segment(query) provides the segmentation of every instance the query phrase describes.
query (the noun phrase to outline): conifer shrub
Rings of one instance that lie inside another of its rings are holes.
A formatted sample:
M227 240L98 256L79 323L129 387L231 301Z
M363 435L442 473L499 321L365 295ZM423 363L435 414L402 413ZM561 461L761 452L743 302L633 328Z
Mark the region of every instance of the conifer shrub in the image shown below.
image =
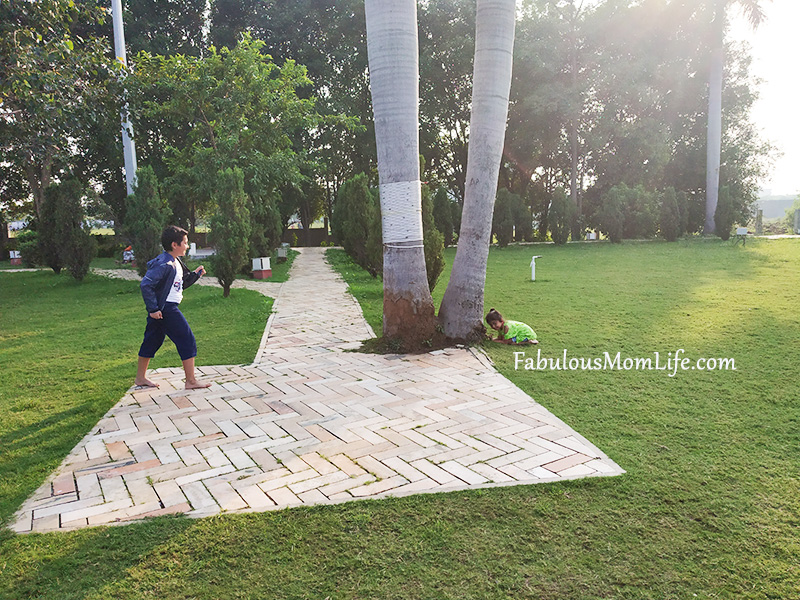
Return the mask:
M440 186L433 195L433 213L434 225L437 230L442 233L444 246L448 246L453 244L454 238L453 208L446 188Z
M715 215L715 227L716 233L723 241L727 241L731 235L732 229L736 219L735 209L733 197L728 186L723 186L719 188L718 199Z
M59 246L64 237L64 227L61 221L61 192L58 184L51 184L45 191L43 201L40 208L37 229L38 255L38 262L52 269L58 275L64 266Z
M552 198L548 212L548 218L552 240L557 245L563 245L568 241L572 226L577 210L574 202L562 187L558 187L553 193Z
M91 229L84 221L84 200L93 194L76 179L69 179L58 186L58 198L57 213L59 221L59 231L60 235L58 249L61 261L75 279L79 281L83 280L89 270L91 262L97 254L97 243L91 234Z
M444 236L435 225L435 195L432 199L428 186L422 186L422 206L423 240L427 279L430 291L433 291L444 268Z
M38 240L38 231L31 229L25 229L17 234L16 239L17 245L23 266L27 268L33 268L38 266L44 264L40 252Z
M505 247L513 240L514 226L514 201L515 195L503 188L498 191L494 206L492 222L492 234L496 239L499 247Z
M331 220L332 233L347 253L358 264L375 276L382 272L382 251L380 211L378 200L369 188L367 176L361 173L345 181L338 192Z
M147 269L147 262L160 254L163 250L160 240L162 232L166 228L171 212L165 200L160 197L158 181L152 167L147 166L137 169L137 180L133 193L127 197L125 202L126 206L125 221L123 229L124 235L130 240L133 247L138 273L143 277Z
M659 225L661 235L668 241L672 242L676 241L680 234L681 222L681 217L676 193L674 188L669 187L661 194L661 203Z
M223 290L223 297L229 297L231 286L239 272L249 259L250 241L252 232L251 217L248 207L250 200L244 191L243 174L242 169L228 169L217 172L212 198L216 206L216 210L210 220L210 228L209 239L215 249L212 261L214 272Z
M613 187L601 196L601 205L596 217L600 230L614 243L620 243L623 237L625 217L627 186L622 185Z

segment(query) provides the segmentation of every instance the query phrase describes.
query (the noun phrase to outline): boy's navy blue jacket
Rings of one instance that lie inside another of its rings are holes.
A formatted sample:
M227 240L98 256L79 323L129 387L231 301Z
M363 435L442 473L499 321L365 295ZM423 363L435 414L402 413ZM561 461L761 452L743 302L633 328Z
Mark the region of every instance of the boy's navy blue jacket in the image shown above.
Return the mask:
M163 310L165 304L175 277L175 271L170 263L175 259L168 252L164 252L147 263L148 269L141 282L140 287L147 311L151 313ZM187 288L197 281L200 277L198 273L190 271L183 263L179 257L178 261L183 271L183 289Z

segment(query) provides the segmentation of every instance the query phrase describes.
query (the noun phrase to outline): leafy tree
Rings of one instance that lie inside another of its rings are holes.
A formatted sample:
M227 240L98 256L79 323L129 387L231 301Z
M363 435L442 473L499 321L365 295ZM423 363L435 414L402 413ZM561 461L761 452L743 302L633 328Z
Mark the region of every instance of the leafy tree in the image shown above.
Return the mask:
M212 47L203 59L179 55L168 57L140 54L136 60L136 72L126 81L130 83L132 115L136 132L146 131L145 124L165 123L170 130L187 132L184 138L174 139L175 146L169 146L164 161L168 174L163 181L176 212L187 217L191 227L198 214L212 210L212 195L217 171L238 167L243 171L245 192L266 202L278 197L276 191L288 185L300 185L307 180L301 169L309 164L310 158L295 151L291 136L298 130L322 130L349 122L341 117L324 118L316 112L314 99L299 97L299 90L309 85L305 68L289 60L279 67L263 52L264 43L245 36L235 47L218 51Z
M358 115L360 122L358 127L332 127L315 131L312 136L301 130L291 135L295 150L305 149L317 165L315 178L323 181L332 199L343 182L357 172L374 173L376 162L375 139L367 71L367 54L364 0L296 0L292 2L277 0L220 0L212 4L210 38L214 46L233 48L245 31L263 43L277 65L284 65L289 59L305 66L311 83L303 93L316 98L317 111L323 116Z
M435 2L420 3L419 10L420 52L420 144L432 177L440 184L445 186L459 204L463 204L466 182L470 110L472 87L476 4L475 0L439 0Z
M577 209L571 196L568 196L566 192L563 188L559 187L553 194L551 204L549 210L549 219L551 235L555 244L562 245L567 242L570 234L572 225Z
M672 188L667 188L661 195L661 203L659 224L659 228L662 236L668 241L675 242L681 233L681 216L676 191Z
M215 248L216 252L213 258L214 271L223 290L223 297L229 297L231 286L241 268L246 264L249 257L250 237L252 232L247 195L244 190L243 174L242 169L225 169L217 173L215 185L212 195L217 208L210 221L210 239Z
M131 241L134 251L139 274L143 276L147 269L147 262L161 253L162 249L160 241L161 235L168 223L170 212L169 208L160 196L158 182L152 168L147 165L138 169L137 174L137 181L133 194L126 198L126 222L123 232Z
M116 92L116 73L119 67L107 53L108 41L91 35L84 37L76 33L76 28L91 24L103 24L106 11L98 5L85 2L66 2L59 0L42 0L35 2L0 2L0 150L7 164L4 168L16 172L26 184L25 196L32 198L34 214L38 215L44 201L45 191L57 175L72 172L81 161L82 148L74 143L97 131L97 122L109 114L119 115L119 98Z

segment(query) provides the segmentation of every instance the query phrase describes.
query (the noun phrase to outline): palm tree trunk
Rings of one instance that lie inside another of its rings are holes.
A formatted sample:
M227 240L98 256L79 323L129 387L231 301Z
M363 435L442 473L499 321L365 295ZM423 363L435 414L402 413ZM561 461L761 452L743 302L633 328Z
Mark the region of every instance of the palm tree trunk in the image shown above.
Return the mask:
M416 0L365 0L370 81L375 125L383 235L383 257L384 299L383 332L385 337L398 338L411 345L431 338L435 325L435 311L427 281L423 243L419 154L419 80Z
M724 7L719 7L713 25L715 29L714 49L712 49L710 65L707 137L706 194L706 209L704 233L709 234L715 233L715 214L718 200L722 129L721 125L722 113L722 92L724 61Z
M447 336L456 339L472 339L483 334L483 300L488 254L491 237L492 217L504 141L511 81L515 20L515 0L477 0L476 43L466 189L461 227L451 277L440 308L439 319Z

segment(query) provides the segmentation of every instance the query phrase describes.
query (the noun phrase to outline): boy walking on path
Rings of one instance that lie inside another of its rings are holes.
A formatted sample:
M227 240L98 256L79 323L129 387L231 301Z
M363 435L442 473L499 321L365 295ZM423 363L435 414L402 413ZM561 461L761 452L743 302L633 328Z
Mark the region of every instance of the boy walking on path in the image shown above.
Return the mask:
M147 263L148 269L140 285L148 316L143 342L139 350L137 374L135 381L135 386L158 387L158 385L145 377L150 361L161 346L166 335L175 343L182 361L185 374L185 389L207 388L211 384L198 382L195 376L196 341L191 329L178 306L182 299L183 291L197 281L206 272L202 265L192 272L185 266L180 258L185 254L189 246L187 233L184 229L171 225L162 234L161 241L165 252Z

